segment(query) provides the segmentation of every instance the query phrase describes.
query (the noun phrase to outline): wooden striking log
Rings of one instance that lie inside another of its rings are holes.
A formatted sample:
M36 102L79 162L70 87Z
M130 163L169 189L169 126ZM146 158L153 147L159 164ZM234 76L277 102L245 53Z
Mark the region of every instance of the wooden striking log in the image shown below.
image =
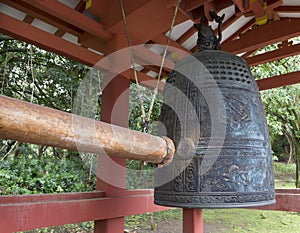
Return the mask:
M151 162L151 163L165 165L172 161L175 149L173 142L169 138L155 136L135 131L72 114L26 102L0 95L0 138L20 141L30 143L67 149L71 150L91 153L104 154L111 156Z

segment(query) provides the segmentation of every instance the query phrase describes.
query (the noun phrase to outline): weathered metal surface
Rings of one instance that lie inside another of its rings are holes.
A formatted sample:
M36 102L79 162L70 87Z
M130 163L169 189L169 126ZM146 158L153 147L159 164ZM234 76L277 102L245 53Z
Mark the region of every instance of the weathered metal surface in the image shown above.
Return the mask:
M8 139L48 146L52 146L66 149L99 154L106 154L110 156L146 161L158 164L167 164L172 160L174 149L172 145L172 141L168 139L150 135L86 118L41 106L29 103L0 95L0 137L4 139Z
M199 52L177 63L167 82L173 86L166 86L164 94L164 104L161 114L161 119L167 130L167 136L173 140L177 149L173 162L168 166L157 171L156 181L159 181L167 174L174 179L164 184L159 184L155 191L155 204L188 208L212 208L241 207L265 205L274 203L274 179L268 129L263 107L256 83L252 76L247 63L241 58L225 52L213 50ZM199 126L199 133L195 132L198 127L192 117L193 110L196 113ZM194 153L189 153L193 148L191 141L195 146ZM180 92L188 98L181 97ZM182 144L187 144L181 149Z

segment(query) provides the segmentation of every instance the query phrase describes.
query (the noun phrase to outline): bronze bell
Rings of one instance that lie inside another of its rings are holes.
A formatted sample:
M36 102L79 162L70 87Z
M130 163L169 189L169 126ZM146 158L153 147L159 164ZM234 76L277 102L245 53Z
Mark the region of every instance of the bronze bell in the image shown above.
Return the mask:
M178 62L168 78L164 92L164 103L161 110L160 121L165 125L165 134L174 141L177 150L173 162L168 166L157 169L155 176L155 204L167 206L190 208L224 208L257 206L275 203L274 186L274 179L270 143L266 119L262 103L256 83L245 60L229 53L218 50L219 46L220 34L218 40L214 35L212 43L206 43L210 47L205 47L205 40L209 40L213 38L205 38L209 26L204 26L203 21L196 25L199 31L198 43L200 50L196 53ZM213 15L215 19L219 24L219 30L224 17ZM200 30L206 30L205 34Z

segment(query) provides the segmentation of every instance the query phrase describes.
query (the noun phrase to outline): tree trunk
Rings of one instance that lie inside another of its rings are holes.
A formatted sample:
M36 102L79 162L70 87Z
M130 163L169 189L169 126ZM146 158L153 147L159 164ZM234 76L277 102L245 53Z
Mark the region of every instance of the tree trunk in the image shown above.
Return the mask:
M296 162L295 160L296 164L296 188L300 188L300 140L298 139L299 140L295 140L296 142L296 146L295 144L296 149L295 158Z
M289 130L284 129L284 134L288 141L289 145L289 158L287 163L289 164L294 162L295 148L293 140L293 135L292 135L287 131Z
M23 143L22 142L18 142L15 150L14 155L15 158L18 157L18 156L20 152L20 147L21 147Z

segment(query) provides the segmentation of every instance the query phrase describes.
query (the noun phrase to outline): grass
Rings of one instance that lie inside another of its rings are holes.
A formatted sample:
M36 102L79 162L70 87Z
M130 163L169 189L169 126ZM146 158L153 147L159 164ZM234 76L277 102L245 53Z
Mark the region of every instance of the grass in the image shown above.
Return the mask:
M275 187L278 188L295 188L295 182L296 176L295 178L296 165L294 164L288 164L276 162L274 164L273 162L275 181Z
M220 223L224 225L224 233L238 232L241 233L245 232L274 233L281 233L285 232L298 233L300 232L300 217L299 213L275 211L251 210L247 209L216 209L212 210L204 210L204 223Z

